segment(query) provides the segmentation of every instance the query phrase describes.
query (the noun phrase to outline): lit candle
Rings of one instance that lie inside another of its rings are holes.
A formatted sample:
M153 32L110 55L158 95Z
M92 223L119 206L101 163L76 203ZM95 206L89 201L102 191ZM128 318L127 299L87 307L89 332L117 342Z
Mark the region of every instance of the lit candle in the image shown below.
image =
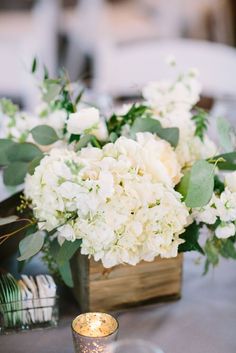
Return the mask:
M116 339L118 331L118 323L116 319L112 316L108 314L104 313L86 313L78 316L73 320L72 325L72 331L75 350L76 353L100 353L104 352L108 344L112 343Z

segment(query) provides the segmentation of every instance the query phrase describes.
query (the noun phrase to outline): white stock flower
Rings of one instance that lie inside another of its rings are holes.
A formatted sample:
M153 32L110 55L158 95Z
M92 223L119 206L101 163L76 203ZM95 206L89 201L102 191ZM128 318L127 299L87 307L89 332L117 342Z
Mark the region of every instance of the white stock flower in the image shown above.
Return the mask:
M221 239L225 239L235 235L236 230L235 225L234 223L223 223L223 222L216 228L215 233L216 237Z
M201 86L197 78L196 70L191 70L175 80L162 80L157 82L153 82L144 87L143 92L143 96L147 103L152 109L153 118L159 120L164 128L168 128L175 127L179 128L179 141L175 151L179 162L182 168L190 167L196 160L209 158L217 154L217 149L215 145L205 133L203 141L197 136L195 136L195 124L192 120L192 109L198 101L200 97Z
M179 112L189 110L198 102L200 96L200 92L201 88L199 81L191 75L187 74L174 81L170 80L162 80L155 82L150 82L143 90L143 97L154 110L157 115L162 117L173 112Z
M84 108L74 113L71 113L67 122L67 129L70 134L81 134L87 131L92 130L98 128L99 121L100 121L98 109L92 107L90 108Z
M91 130L91 134L93 134L98 140L102 141L106 141L108 138L108 132L107 127L105 121L104 121L100 119L99 124L98 122L97 128Z
M231 192L236 192L236 171L230 173L225 175L225 184Z

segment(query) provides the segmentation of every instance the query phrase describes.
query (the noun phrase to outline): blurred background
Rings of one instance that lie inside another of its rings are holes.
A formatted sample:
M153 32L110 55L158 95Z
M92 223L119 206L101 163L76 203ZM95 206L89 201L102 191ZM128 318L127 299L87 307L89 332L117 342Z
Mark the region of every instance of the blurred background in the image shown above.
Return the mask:
M30 69L33 58L37 57L42 66L46 64L51 76L57 75L59 68L64 67L72 81L78 81L100 96L121 100L140 95L140 88L148 81L166 77L168 69L165 64L165 57L170 54L175 54L180 70L193 66L198 68L201 74L204 96L219 102L227 102L228 106L235 101L236 91L236 26L236 4L235 0L102 0L0 0L0 97L9 97L26 109L32 110L37 99L37 94L33 87ZM227 109L218 104L218 110Z

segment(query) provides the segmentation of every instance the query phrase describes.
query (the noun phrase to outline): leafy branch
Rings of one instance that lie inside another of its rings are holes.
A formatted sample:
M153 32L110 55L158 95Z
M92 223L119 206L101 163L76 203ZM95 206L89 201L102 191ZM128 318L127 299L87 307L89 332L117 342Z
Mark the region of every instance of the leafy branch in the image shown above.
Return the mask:
M196 113L192 118L193 122L194 120L195 126L195 136L198 136L203 142L205 132L206 132L208 128L209 118L208 112L203 109L199 108L198 107Z
M132 125L136 119L137 118L144 117L148 117L151 115L150 110L146 105L134 103L131 107L126 114L122 115L113 114L110 118L107 123L108 132L111 134L112 133L117 135L117 137L121 136L123 126L126 125Z

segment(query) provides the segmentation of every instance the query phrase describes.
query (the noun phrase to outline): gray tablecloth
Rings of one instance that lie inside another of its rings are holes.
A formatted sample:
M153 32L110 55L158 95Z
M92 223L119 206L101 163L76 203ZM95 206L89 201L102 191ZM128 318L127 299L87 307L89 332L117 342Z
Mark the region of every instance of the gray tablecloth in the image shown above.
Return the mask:
M203 277L201 275L203 265L195 265L193 260L197 256L187 255L185 259L183 289L182 299L178 301L155 305L118 313L118 317L120 324L120 330L119 339L135 338L142 338L160 346L167 353L236 353L236 263L230 261L224 262L214 271ZM9 335L0 337L0 352L9 353L72 353L73 349L70 328L71 319L78 314L77 309L73 308L67 315L63 316L57 329L49 329Z

